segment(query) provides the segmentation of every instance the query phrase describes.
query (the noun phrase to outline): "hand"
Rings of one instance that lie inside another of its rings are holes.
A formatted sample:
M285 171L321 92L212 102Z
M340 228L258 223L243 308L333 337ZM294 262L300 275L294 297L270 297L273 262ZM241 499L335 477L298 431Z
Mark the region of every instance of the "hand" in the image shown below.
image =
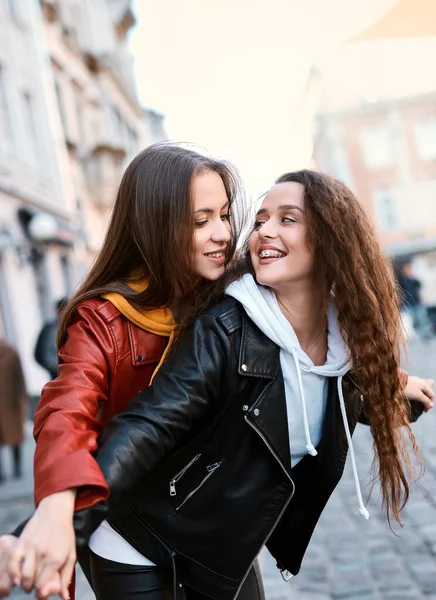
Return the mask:
M432 388L435 382L431 379L424 379L414 376L409 376L407 384L403 391L410 401L414 400L423 404L424 411L427 412L434 407L434 403L435 394Z
M21 585L25 591L30 592L35 586L39 599L47 596L46 590L50 584L50 593L59 595L65 600L69 597L68 588L76 559L73 519L75 496L75 490L67 490L52 495L42 500L33 516L28 522L11 553L11 558L9 564L9 572L15 583Z
M16 545L18 541L17 537L10 535L2 535L0 538L0 598L6 598L15 584L12 577L9 572L9 564L12 550Z

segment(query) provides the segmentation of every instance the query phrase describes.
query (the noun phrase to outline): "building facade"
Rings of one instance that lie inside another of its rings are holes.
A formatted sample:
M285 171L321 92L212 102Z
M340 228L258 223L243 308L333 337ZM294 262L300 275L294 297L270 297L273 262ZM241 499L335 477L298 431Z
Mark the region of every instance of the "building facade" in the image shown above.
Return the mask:
M417 276L424 282L423 298L427 305L436 305L436 92L422 95L363 104L346 110L322 112L318 116L314 148L314 158L318 168L340 178L353 189L372 217L376 225L381 243L385 250L397 263L412 261Z
M133 73L133 60L128 43L128 32L135 22L130 0L0 0L0 333L16 345L21 355L29 392L36 397L48 374L35 363L33 353L37 336L43 323L54 316L54 304L59 299L70 295L100 248L118 185L127 162L143 147L165 136L161 115L144 109L139 103Z

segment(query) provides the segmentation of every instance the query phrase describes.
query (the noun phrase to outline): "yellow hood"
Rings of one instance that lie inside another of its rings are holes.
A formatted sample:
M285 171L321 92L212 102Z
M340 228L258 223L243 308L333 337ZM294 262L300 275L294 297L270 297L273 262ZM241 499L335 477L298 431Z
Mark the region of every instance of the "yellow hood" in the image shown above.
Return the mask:
M157 335L170 338L159 363L152 376L150 382L151 384L155 375L165 360L172 344L176 327L176 323L170 308L160 308L148 310L135 308L120 294L115 292L111 292L104 295L103 298L111 302L131 323L148 332ZM129 287L138 292L147 289L147 281L133 283L129 282Z

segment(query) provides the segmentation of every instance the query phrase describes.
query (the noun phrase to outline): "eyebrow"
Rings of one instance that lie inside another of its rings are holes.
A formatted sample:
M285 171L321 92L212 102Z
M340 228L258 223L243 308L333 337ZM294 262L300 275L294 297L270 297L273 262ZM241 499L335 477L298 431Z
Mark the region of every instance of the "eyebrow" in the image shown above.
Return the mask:
M216 211L210 208L201 208L197 210L196 210L194 214L201 213L211 214ZM230 201L228 201L221 207L220 211L224 210L226 208L230 205Z
M304 214L305 211L299 206L297 205L288 204L290 205L280 205L277 210L297 210ZM263 214L267 212L268 212L266 208L262 208L255 214L258 215Z

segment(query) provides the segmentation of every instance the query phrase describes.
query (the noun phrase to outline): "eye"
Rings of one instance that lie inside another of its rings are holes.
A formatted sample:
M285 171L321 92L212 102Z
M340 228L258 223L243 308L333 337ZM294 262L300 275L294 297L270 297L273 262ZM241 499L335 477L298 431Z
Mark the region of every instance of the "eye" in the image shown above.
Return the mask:
M257 220L254 223L254 230L258 229L266 222L264 222Z
M195 226L199 228L200 228L207 224L208 220L206 219L204 220L195 221Z
M285 223L296 223L298 222L297 218L296 218L292 216L286 216L282 218L282 222Z
M229 212L223 215L221 215L221 220L226 221L226 220L229 221L231 216L231 213Z

